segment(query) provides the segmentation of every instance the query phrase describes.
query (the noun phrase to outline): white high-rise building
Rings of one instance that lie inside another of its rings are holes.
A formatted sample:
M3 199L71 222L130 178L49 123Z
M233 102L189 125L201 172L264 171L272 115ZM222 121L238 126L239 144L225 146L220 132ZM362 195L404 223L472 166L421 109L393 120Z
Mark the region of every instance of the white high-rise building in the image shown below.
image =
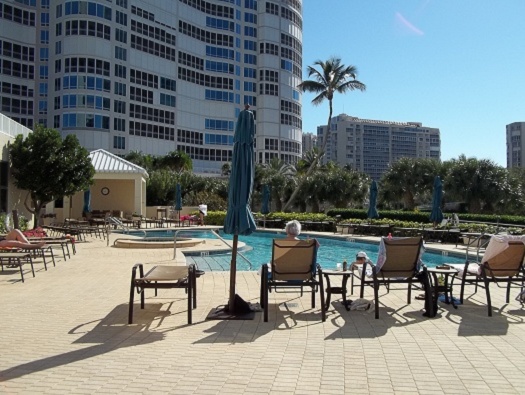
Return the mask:
M420 158L430 158L440 160L440 129L424 126L418 122L398 122L362 119L344 114L331 118L331 132L326 148L326 153L322 160L336 162L344 166L348 164L354 168L367 174L373 179L378 180L391 164L403 157ZM326 126L318 126L319 145L322 146L323 136L325 136Z
M250 104L256 118L256 159L261 163L275 157L294 164L301 155L301 94L297 86L301 81L302 59L302 0L265 1L249 0L37 0L0 0L0 69L2 113L30 128L39 123L60 130L62 135L75 134L88 150L103 148L120 156L134 150L159 156L178 149L188 153L193 160L195 172L219 173L223 163L231 160L235 122L245 103Z
M506 125L506 135L507 157L507 168L509 169L515 167L525 167L525 122L515 122L510 124Z
M302 150L303 154L311 150L315 147L317 146L317 136L312 133L303 133L302 138Z

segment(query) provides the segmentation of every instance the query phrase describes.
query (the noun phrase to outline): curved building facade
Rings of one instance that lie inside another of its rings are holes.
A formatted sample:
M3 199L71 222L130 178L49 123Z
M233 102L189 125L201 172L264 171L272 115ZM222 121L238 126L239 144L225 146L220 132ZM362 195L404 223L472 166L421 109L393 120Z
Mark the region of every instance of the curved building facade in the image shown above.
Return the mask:
M103 148L120 156L132 151L161 155L180 149L191 156L196 172L218 174L223 163L231 160L235 122L245 103L250 104L256 118L256 160L262 163L276 157L294 164L301 155L301 95L297 87L301 81L302 59L302 1L208 0L37 0L0 1L2 5L15 6L34 15L34 42L25 44L34 49L34 121L60 130L62 135L75 134L88 150ZM20 40L16 30L25 28L19 24L10 29L2 29L2 38L15 43ZM2 111L15 119L15 113Z

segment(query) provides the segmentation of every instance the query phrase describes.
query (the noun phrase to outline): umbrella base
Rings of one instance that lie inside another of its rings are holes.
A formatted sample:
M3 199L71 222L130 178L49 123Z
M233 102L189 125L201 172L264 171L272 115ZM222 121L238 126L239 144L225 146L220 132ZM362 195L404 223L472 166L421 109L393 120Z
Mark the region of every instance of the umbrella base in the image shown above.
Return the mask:
M222 306L212 309L206 318L208 320L253 320L255 317L255 312L261 311L260 304L252 304L243 300L240 296L236 294L234 301L234 306L235 310L233 312L229 311L229 305Z

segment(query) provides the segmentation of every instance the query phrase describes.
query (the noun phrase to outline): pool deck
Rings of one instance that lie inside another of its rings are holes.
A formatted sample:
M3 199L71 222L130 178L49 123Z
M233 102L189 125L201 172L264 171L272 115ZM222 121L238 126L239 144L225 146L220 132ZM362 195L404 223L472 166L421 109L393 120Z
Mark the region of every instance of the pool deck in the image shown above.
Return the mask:
M18 270L6 268L0 275L1 316L0 323L0 393L17 394L167 393L176 394L284 394L401 393L442 394L525 393L525 310L514 298L518 291L513 290L510 304L504 303L504 291L492 285L494 317L487 317L484 291L472 295L456 310L442 303L437 317L429 319L422 316L423 301L415 300L407 306L405 291L380 292L380 320L368 312L345 311L337 298L331 303L326 322L321 322L320 309L310 309L310 296L291 293L271 293L269 323L263 322L262 313L256 313L254 321L214 321L205 319L211 309L225 303L228 297L229 272L209 272L197 279L198 305L194 312L192 325L187 325L185 293L181 290L161 290L156 298L151 290L146 295L146 310L135 304L135 324L127 325L127 318L131 267L141 261L147 268L157 264L184 264L184 256L180 254L173 261L173 249L131 249L108 247L105 240L88 237L87 241L77 243L77 254L66 261L57 252L57 264L45 271L41 260L35 260L36 278L24 265L26 282L22 284ZM260 281L256 272L237 272L237 293L247 301L258 302ZM449 252L462 252L465 248L433 243L426 246ZM352 236L356 240L378 240L374 238ZM372 298L372 290L367 288L365 298Z

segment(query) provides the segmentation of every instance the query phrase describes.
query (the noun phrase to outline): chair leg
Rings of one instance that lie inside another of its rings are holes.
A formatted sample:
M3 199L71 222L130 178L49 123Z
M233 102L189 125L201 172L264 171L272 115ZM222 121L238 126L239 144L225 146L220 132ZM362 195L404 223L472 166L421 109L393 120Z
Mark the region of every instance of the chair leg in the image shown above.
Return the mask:
M264 322L268 322L268 292L269 294L268 285L268 267L267 265L263 265L262 273L261 286L261 302L264 312Z
M189 274L188 272L189 277L187 281L187 285L188 289L187 288L188 299L188 303L187 307L188 311L188 324L192 324L192 303L193 305L192 299L193 293L194 271L190 266L189 270Z
M506 303L509 303L510 299L510 294L511 284L512 278L510 277L509 276L507 286L506 299Z
M409 281L408 286L407 300L407 304L411 304L411 295L412 281Z
M133 317L133 313L134 293L134 286L136 275L136 267L133 267L132 271L132 275L130 287L130 296L129 305L128 320L128 324L132 324Z
M487 302L488 312L488 316L491 317L492 315L491 299L489 287L489 282L485 275L484 274L483 278L485 286Z
M374 282L374 297L375 315L375 319L378 319L379 317L379 307L378 298L379 286L379 282L374 272L373 284Z
M326 322L326 313L325 294L324 289L323 276L321 271L319 268L319 284L320 290L321 308L322 322Z

